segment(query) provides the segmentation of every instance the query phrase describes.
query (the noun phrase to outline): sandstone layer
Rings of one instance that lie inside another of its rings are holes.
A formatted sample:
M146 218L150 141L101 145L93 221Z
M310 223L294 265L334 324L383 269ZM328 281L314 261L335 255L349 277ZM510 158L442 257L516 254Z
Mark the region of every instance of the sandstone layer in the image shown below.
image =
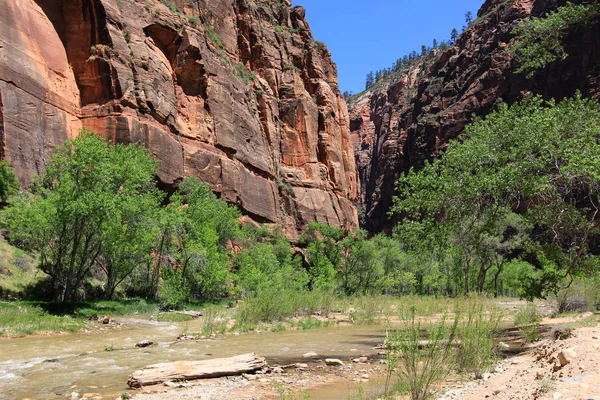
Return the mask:
M184 177L195 176L208 183L221 198L240 207L243 213L260 223L281 223L292 238L312 220L351 229L357 226L357 214L353 203L357 194L357 182L347 107L337 85L337 70L326 47L313 39L303 7L291 7L290 1L238 0L177 0L173 2L153 0L0 0L0 157L9 160L24 185L30 184L35 175L43 172L50 151L85 128L119 143L142 142L161 162L159 181L169 191Z
M395 221L388 216L394 192L394 184L400 173L422 166L425 160L434 158L454 139L464 131L464 127L476 116L485 116L501 102L512 103L520 100L528 93L540 94L546 98L559 100L580 91L584 96L597 97L600 93L600 22L585 28L575 28L566 36L565 49L569 57L551 64L539 71L530 79L516 73L517 65L505 49L514 38L512 30L518 21L534 16L539 17L567 2L562 0L487 0L479 11L477 21L461 34L454 46L443 52L437 50L423 62L407 71L395 75L353 99L350 105L351 128L356 154L360 198L359 202L364 212L360 223L371 232L391 229Z

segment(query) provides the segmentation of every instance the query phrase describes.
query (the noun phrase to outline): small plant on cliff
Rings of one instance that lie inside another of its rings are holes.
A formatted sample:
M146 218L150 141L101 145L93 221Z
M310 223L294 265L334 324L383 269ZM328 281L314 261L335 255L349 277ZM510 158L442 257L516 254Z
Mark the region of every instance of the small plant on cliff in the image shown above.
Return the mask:
M199 17L195 16L196 15L192 15L188 17L188 23L194 27L198 26L200 24L200 20Z
M244 84L248 84L252 80L256 79L256 75L252 72L247 70L244 65L243 63L239 63L235 65L234 70L235 75L239 77L244 83Z
M218 34L215 32L214 27L209 25L210 26L205 26L204 31L204 32L206 36L217 48L222 50L224 47L220 38Z

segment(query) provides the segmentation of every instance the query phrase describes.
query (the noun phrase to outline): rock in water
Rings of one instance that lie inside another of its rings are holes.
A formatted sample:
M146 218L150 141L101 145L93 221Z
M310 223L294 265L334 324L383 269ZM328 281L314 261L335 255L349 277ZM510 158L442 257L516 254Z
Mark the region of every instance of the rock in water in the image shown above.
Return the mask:
M156 343L150 340L144 340L140 342L139 342L134 346L138 348L143 348L154 345Z

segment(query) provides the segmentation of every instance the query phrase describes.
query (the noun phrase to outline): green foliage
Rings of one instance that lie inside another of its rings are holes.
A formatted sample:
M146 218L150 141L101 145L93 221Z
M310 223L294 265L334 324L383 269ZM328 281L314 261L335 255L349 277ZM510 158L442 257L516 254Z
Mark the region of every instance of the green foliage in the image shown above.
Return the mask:
M168 8L169 8L170 11L174 13L182 14L182 12L173 2L166 0L158 0Z
M416 315L416 310L413 308L409 316L404 319L404 326L398 330L388 331L387 343L388 347L386 354L388 373L388 378L386 384L386 392L392 376L396 374L401 387L405 387L409 393L412 400L424 400L432 397L434 386L443 379L448 372L448 365L453 355L453 349L455 342L458 323L458 317L449 326L444 316L437 324L423 325Z
M218 48L216 49L222 50L225 48L224 47L221 40L219 36L215 31L213 26L208 25L204 27L204 33L209 40Z
M333 306L334 298L331 293L318 291L297 291L293 290L285 291L280 291L270 290L261 292L257 295L246 299L238 306L235 317L237 327L244 330L253 329L261 322L272 322L281 321L289 317L310 316L317 312L327 316Z
M485 288L488 271L502 271L503 266L521 252L533 255L537 269L528 279L528 294L537 296L556 289L560 277L569 275L586 264L592 253L590 246L597 242L599 222L597 205L600 201L600 163L597 156L600 152L600 107L594 102L575 97L556 104L534 96L510 107L503 105L484 120L477 120L466 128L466 140L452 144L441 158L427 165L418 173L412 170L398 180L399 195L395 200L395 211L407 216L397 232L409 242L432 244L440 260L451 258L456 261L465 292L471 291L473 280L480 292Z
M49 314L41 308L34 305L28 305L24 303L0 303L0 336L8 336L29 335L41 332L57 331L70 332L74 332L82 329L85 325L83 321L67 316L58 316Z
M200 18L194 15L190 15L188 18L188 23L194 27L197 27L200 23Z
M11 196L17 194L20 184L18 179L12 168L11 168L6 160L2 160L0 163L0 202L5 205L10 195Z
M519 328L520 333L524 343L529 343L539 339L538 323L542 321L542 317L537 307L532 303L526 307L519 310L514 317L514 325Z
M239 77L246 85L251 81L255 79L256 79L256 75L252 72L247 70L243 63L239 63L235 65L234 70L235 75Z
M164 209L162 214L160 244L154 253L154 264L151 270L160 270L163 277L163 293L170 294L169 306L178 306L189 297L206 299L223 297L229 294L231 283L228 267L229 263L227 245L230 240L235 240L240 234L238 220L239 212L217 198L207 185L194 178L188 178L180 183L178 192L171 196L169 205Z
M502 318L502 314L497 310L493 309L488 310L479 298L472 298L467 304L467 308L464 318L459 324L457 335L460 341L460 345L457 352L456 363L459 371L466 373L473 374L476 379L481 378L483 373L493 364L494 360L493 352L499 324Z
M565 6L561 7L541 18L534 18L522 21L515 27L513 32L517 37L515 41L506 51L510 54L514 54L519 65L517 71L526 73L527 78L531 78L537 70L541 69L554 61L567 59L568 55L564 50L563 41L566 35L578 27L586 28L596 21L600 13L600 3L574 5L568 1Z
M302 268L301 259L293 254L291 245L280 229L262 228L249 232L250 241L246 244L245 249L234 258L240 290L246 295L257 295L265 291L305 290L308 282L307 272Z
M83 132L78 138L68 142L52 154L45 176L40 177L30 192L15 198L7 209L2 212L0 219L10 241L29 251L37 251L40 255L40 269L50 276L52 297L60 301L71 301L76 299L85 279L94 269L99 268L108 276L108 292L110 298L118 284L126 278L148 253L147 248L152 237L151 213L157 208L162 198L153 181L158 164L141 146L111 145L99 137L87 132Z

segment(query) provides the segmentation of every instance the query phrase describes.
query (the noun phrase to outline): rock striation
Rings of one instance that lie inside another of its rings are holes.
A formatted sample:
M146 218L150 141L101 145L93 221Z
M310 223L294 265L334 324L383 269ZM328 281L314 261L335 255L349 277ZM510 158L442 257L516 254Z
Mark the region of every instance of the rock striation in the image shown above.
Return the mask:
M325 45L313 39L303 7L292 7L290 1L239 0L0 0L0 158L9 160L24 185L30 184L34 176L44 171L50 151L85 128L118 143L142 142L161 162L160 183L170 190L184 177L195 176L208 183L221 198L240 207L243 213L259 223L281 223L292 238L313 220L350 229L357 227L357 214L353 202L357 195L357 181L347 106L338 89L336 68Z
M501 102L511 103L520 100L528 93L540 94L546 98L559 100L580 91L584 96L598 97L600 90L600 26L598 22L586 28L576 28L566 36L565 49L569 57L551 64L539 71L530 79L515 72L517 65L505 49L514 37L512 30L518 21L534 16L538 17L566 3L562 0L487 0L478 12L478 17L474 24L463 32L453 46L444 52L437 50L423 62L407 71L394 75L353 99L350 105L350 122L356 157L358 180L360 184L358 202L364 212L360 223L370 232L390 230L394 223L388 216L394 192L394 184L400 173L422 166L425 161L439 155L450 141L463 132L465 126L476 116L485 116Z

